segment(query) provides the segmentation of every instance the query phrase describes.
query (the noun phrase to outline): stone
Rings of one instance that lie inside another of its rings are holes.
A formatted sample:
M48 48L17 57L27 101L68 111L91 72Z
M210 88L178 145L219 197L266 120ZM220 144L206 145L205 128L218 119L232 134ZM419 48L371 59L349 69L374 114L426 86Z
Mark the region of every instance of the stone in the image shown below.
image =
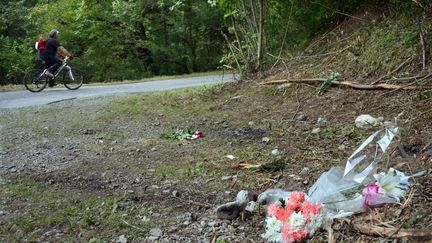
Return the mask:
M233 176L224 176L220 179L224 181L226 180L230 180L233 179Z
M247 124L251 127L253 127L255 124L255 122L251 121Z
M370 115L366 114L361 114L363 115L359 115L355 120L355 124L357 128L366 129L378 126L379 124L380 126L380 121Z
M297 118L297 120L303 122L307 121L307 119L306 115L302 114L300 114Z
M235 160L235 156L231 155L230 155L225 156L229 159L233 160L234 158Z
M266 143L270 142L270 138L266 137L263 137L262 140L265 144Z
M299 175L302 176L307 175L309 173L310 169L308 167L304 167L300 172Z
M127 237L126 239L125 235L120 235L117 240L116 242L121 243L127 243Z
M317 121L317 122L319 125L323 125L327 123L327 122L326 118L322 117L319 117Z
M180 193L176 190L173 190L175 191L172 191L172 195L175 197L179 197Z
M152 236L157 237L156 239L160 238L161 236L162 238L163 232L160 228L152 228L149 233Z
M288 88L292 86L292 83L283 83L285 84L278 85L277 88L279 90L283 90Z
M346 146L344 144L340 144L342 145L338 146L338 150L345 151L346 150Z
M310 132L313 134L319 134L321 130L320 128L315 128Z
M272 155L275 156L279 155L279 150L277 149L273 149L271 152Z

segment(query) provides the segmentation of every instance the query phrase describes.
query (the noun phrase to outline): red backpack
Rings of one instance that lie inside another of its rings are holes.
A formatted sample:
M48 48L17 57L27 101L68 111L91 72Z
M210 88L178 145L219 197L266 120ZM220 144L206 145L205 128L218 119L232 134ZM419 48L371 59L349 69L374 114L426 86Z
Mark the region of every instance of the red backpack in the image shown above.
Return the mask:
M35 44L35 49L40 53L42 53L45 49L45 39L41 37L40 36L37 40L37 42Z

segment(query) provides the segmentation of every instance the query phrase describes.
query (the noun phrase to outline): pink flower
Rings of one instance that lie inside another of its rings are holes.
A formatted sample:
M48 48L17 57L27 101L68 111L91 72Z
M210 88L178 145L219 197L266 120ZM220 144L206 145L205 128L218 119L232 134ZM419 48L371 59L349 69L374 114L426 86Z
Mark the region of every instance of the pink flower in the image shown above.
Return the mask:
M314 215L318 215L320 212L321 205L319 204L315 204L310 201L305 201L302 205L300 210L302 214L307 220L308 224Z
M287 221L291 215L292 213L292 211L282 208L279 208L279 210L277 210L276 215L275 215L277 219L278 219L283 222Z
M293 200L287 199L285 202L285 208L291 211L295 211L298 210L299 206L299 203Z
M362 195L363 193L364 199L364 205L365 207L369 207L374 204L371 203L374 201L378 194L379 188L379 186L374 184L368 184L363 190Z
M305 238L307 237L307 231L305 229L301 228L296 231L294 232L293 233L292 235L295 241L300 241Z
M274 204L269 205L268 209L267 207L268 216L273 216L277 218L279 220L283 222L287 221L291 215L292 213L292 211L284 208L281 208L278 204L274 203Z
M305 201L305 196L303 192L299 191L293 191L292 193L291 191L290 200L291 200L298 203L301 203Z
M274 203L274 204L269 205L267 209L267 212L270 217L272 216L276 216L276 214L280 207L278 204Z
M282 238L284 242L285 243L290 243L294 242L293 233L294 233L293 229L291 225L286 223L282 227Z

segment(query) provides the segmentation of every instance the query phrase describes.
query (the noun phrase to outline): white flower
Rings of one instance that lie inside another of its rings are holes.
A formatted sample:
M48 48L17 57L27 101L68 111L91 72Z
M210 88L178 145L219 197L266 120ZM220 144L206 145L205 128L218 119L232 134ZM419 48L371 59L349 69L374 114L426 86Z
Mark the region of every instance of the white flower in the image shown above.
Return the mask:
M309 224L306 227L306 229L309 235L313 235L317 229L319 229L322 225L324 221L324 216L323 216L320 214L314 217L313 217Z
M267 217L266 220L266 230L264 235L263 236L267 241L268 242L283 242L281 231L282 226L282 222L275 217L273 216L271 217Z
M306 223L306 219L300 212L296 212L291 215L289 219L289 222L292 226L294 231L301 227Z
M391 167L387 173L382 172L378 174L373 175L377 181L377 183L375 183L379 186L379 190L378 192L387 196L399 199L400 197L404 196L408 188L409 183L408 182L408 176L405 176L405 174L392 168Z

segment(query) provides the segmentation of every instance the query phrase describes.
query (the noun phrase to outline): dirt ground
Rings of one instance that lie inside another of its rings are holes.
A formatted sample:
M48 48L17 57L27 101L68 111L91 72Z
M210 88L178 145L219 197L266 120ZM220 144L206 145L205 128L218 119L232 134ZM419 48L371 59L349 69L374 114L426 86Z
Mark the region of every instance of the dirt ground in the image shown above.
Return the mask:
M231 84L168 92L67 101L46 106L0 111L0 241L5 242L249 242L262 242L264 215L253 214L232 221L216 219L215 209L219 205L234 200L238 191L246 189L259 193L269 188L307 191L321 173L336 165L341 165L366 137L380 127L366 130L355 128L354 121L359 114L369 114L392 122L396 116L401 130L380 168L391 166L408 173L426 170L426 174L413 182L409 195L402 200L402 205L388 206L335 222L333 226L335 242L386 242L391 239L363 234L353 227L354 223L402 228L431 229L432 187L432 139L432 101L430 92L359 91L333 87L318 97L316 85L292 85L288 87L264 86L245 81ZM273 171L257 171L238 168L240 163L261 164L274 161L271 150L278 148L286 165ZM178 129L203 130L205 137L192 141L167 140L162 136ZM312 238L311 242L328 241L328 233L322 230ZM394 241L417 242L419 238L403 238ZM328 120L323 125L317 122L319 117Z

